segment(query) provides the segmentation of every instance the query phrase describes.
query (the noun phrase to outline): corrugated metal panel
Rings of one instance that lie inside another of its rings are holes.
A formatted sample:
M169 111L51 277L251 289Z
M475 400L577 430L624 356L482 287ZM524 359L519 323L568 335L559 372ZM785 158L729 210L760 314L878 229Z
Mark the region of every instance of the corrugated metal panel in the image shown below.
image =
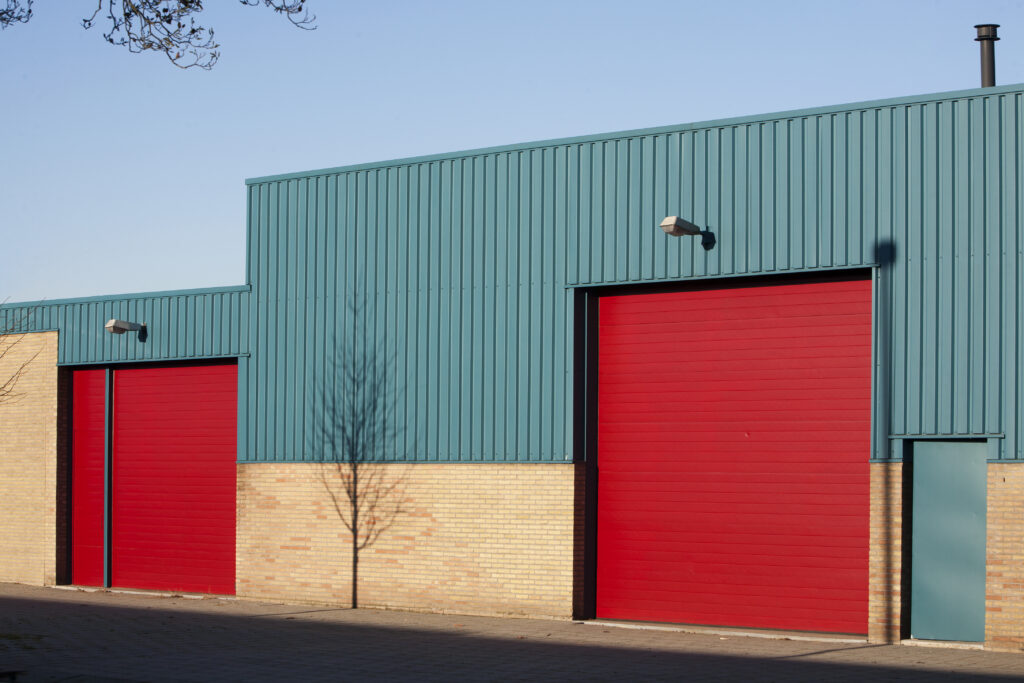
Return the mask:
M897 434L958 435L1006 434L1003 457L1020 457L1019 374L1019 338L1017 331L1022 290L1020 277L1021 217L1019 209L1021 149L1020 93L909 106L897 116L886 117L889 149L884 163L892 169L890 215L896 254L892 270L893 349L892 368L892 431Z
M403 427L388 454L415 460L566 460L571 455L571 287L807 271L875 265L877 249L892 244L896 261L881 273L888 281L891 364L879 387L891 390L891 431L896 434L1005 434L1003 457L1020 456L1020 303L1024 290L1020 261L1021 92L1004 88L530 145L249 181L249 279L254 285L249 427L241 458L294 460L315 457L313 399L334 346L353 334L394 359L395 421ZM678 213L715 232L719 245L706 253L693 238L668 239L656 229L661 216ZM353 301L361 303L360 325L347 324L344 312Z
M368 352L387 359L393 384L395 422L402 425L390 454L421 460L564 459L569 452L566 397L570 384L567 341L569 293L558 265L564 257L564 242L555 238L556 150L540 150L530 153L462 159L251 186L251 278L254 283L253 315L258 324L250 367L249 439L243 459L298 459L315 456L316 396L322 389L335 349L357 337L367 339Z
M237 356L248 352L249 334L249 286L218 289L210 289L12 304L0 306L0 330L15 324L20 331L59 330L58 364L73 365L162 360L178 360ZM144 343L133 333L114 335L104 331L104 325L111 317L146 323L148 334Z

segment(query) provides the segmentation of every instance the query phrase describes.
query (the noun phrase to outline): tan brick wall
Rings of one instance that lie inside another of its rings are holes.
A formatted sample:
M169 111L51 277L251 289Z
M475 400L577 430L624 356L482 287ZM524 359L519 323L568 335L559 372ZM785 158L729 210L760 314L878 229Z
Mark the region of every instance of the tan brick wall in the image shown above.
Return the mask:
M986 625L986 648L1004 650L1024 650L1024 464L1009 463L988 465ZM910 576L902 577L902 464L872 463L871 468L871 523L869 639L874 642L892 642L899 640L901 604Z
M381 465L388 480L402 479L406 511L376 544L360 553L359 606L468 613L572 617L574 596L573 568L582 551L576 542L577 509L575 492L583 474L574 465L525 464L418 463ZM237 593L242 596L348 605L350 600L351 538L332 505L321 476L324 466L311 463L258 463L238 465Z
M986 645L993 649L1024 650L1024 464L1002 464L989 464L988 471L986 618Z
M14 399L0 403L0 581L18 582L39 585L56 583L57 429L58 395L57 332L2 336L0 344L9 349L0 360L0 379L9 378L22 363L38 352L16 385ZM8 346L12 340L18 341L12 346Z
M870 468L871 474L870 507L869 594L869 621L868 628L869 640L873 642L894 642L900 639L900 621L902 594L901 586L902 580L902 463L871 463Z

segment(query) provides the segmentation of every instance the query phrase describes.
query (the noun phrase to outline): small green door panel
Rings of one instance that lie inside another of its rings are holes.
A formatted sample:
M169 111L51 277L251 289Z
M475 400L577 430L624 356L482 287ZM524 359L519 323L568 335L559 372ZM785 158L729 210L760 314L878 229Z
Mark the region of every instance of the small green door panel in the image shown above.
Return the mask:
M911 592L911 636L919 639L982 642L985 635L987 444L983 442L958 442L918 441L913 444L913 476Z

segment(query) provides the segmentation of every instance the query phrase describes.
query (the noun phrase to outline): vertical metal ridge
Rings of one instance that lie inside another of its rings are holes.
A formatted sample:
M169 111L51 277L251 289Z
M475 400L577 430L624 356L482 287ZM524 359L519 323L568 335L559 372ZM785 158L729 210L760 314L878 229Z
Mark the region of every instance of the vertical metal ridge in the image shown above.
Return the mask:
M288 431L290 441L254 452L253 457L300 458L301 435L309 430L309 382L323 370L330 342L256 332L294 321L291 311L308 311L319 337L348 333L338 314L347 298L365 295L368 342L401 349L394 380L405 385L397 406L408 428L390 452L403 459L490 460L560 460L566 452L571 365L566 352L572 321L565 287L872 266L878 246L889 243L896 251L887 298L891 309L890 419L896 433L978 434L1008 430L1024 379L1013 355L1024 285L1013 264L1019 249L1019 93L892 104L664 132L648 132L322 174L301 180L270 181L250 186L250 274L256 284L250 310L260 318L248 327L255 348L249 392L272 403L251 409L248 428L273 436ZM662 215L680 214L716 232L719 244L709 254L693 240L667 238L656 230ZM292 402L279 394L281 384L290 382ZM211 315L209 300L195 304ZM289 417L270 404L288 405Z
M168 360L253 353L238 369L246 407L242 459L304 459L314 423L315 391L338 342L353 331L344 317L349 301L364 296L366 342L397 350L394 378L405 435L388 451L404 459L503 460L559 460L565 456L571 381L567 287L872 266L878 245L890 240L897 253L891 272L891 420L894 433L1005 434L1009 457L1022 455L1012 427L1024 428L1019 399L1024 377L1019 357L1024 279L1021 262L1021 93L996 93L871 106L680 130L637 133L254 183L247 190L249 242L245 272L253 292L184 293L41 305L33 329L61 329L60 363L75 364ZM679 213L715 231L719 244L705 253L695 240L668 238L656 229L661 216ZM101 331L105 316L145 318L152 332L145 345Z
M1019 192L1014 193L1015 237L1015 246L1014 255L1016 266L1016 335L1014 348L1019 348L1024 338L1024 235L1024 208L1021 204L1022 199ZM1019 409L1024 399L1024 365L1019 356L1015 355L1016 370L1015 389L1012 402L1008 402L1006 412L1015 417L1014 437L1006 441L1003 458L1024 458L1024 446L1021 431L1024 427L1024 410ZM1024 170L1022 152L1024 142L1021 138L1021 129L1024 124L1024 112L1022 112L1022 96L1018 93L1014 98L1015 121L1012 129L1016 135L1014 150L1014 159L1015 177L1019 188Z
M220 292L187 293L146 296L132 295L95 300L30 304L9 304L0 306L0 327L15 323L24 332L58 330L58 364L77 365L174 360L235 356L249 352L248 346L237 339L225 339L220 335L223 329L236 330L241 322L233 319L212 319L212 300L224 300L239 308L248 305L250 292L233 288ZM107 320L114 317L147 324L148 335L144 342L136 334L110 335L103 329ZM194 342L187 344L177 343L178 335L188 335Z

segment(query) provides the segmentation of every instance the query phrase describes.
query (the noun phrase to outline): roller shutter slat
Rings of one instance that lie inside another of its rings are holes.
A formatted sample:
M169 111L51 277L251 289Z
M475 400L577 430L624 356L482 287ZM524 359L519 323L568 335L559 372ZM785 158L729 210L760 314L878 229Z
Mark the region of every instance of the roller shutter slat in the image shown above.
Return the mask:
M597 617L606 618L864 634L867 628L871 321L871 284L866 280L723 288L716 290L601 297L599 315Z
M105 405L106 371L102 369L74 370L72 377L72 445L71 468L72 473L71 498L71 580L74 585L103 586L104 545L103 515L105 440Z
M236 365L203 365L191 366L119 369L115 371L112 560L112 581L114 586L203 593L231 594L235 592L235 529L237 373Z

